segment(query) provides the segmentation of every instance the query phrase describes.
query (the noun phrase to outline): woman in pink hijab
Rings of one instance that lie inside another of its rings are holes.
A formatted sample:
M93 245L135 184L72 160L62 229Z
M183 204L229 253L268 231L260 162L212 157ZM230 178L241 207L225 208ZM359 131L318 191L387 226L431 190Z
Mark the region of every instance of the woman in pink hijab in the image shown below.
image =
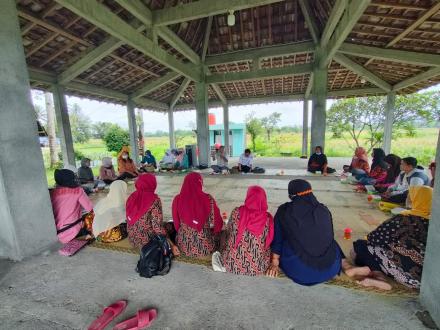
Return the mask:
M180 193L174 199L172 205L172 211L174 227L177 232L176 239L176 243L182 254L192 257L204 257L210 255L216 248L216 244L218 241L218 235L221 231L223 224L219 209L213 197L203 191L203 180L201 174L193 172L187 175L184 180Z
M362 147L358 147L355 149L355 153L351 163L350 166L345 165L344 168L344 172L349 172L353 174L354 176L357 175L369 174L370 170L370 168L368 156L366 150Z
M232 211L225 233L225 245L221 252L220 261L227 272L238 274L255 276L264 274L270 264L270 260L271 252L270 248L274 235L274 221L272 216L268 211L267 198L264 189L258 186L252 186L248 188L246 199L244 205L236 208Z

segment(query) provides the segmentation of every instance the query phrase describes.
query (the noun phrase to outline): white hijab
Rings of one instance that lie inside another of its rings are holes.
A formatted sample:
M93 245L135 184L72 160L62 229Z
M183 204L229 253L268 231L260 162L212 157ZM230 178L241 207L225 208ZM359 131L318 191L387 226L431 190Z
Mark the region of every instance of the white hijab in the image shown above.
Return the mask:
M123 180L119 180L112 182L108 195L104 199L98 202L94 208L95 215L92 227L95 237L104 232L113 228L126 221L126 212L125 208L127 196L127 185Z
M172 154L170 149L168 149L165 153L164 157L163 157L162 161L164 164L173 163L174 163L174 156Z

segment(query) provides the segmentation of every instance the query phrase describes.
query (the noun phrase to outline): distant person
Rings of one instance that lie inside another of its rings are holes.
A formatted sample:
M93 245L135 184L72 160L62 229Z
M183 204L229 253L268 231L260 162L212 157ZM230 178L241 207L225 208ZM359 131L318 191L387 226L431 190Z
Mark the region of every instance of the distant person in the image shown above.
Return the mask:
M430 186L433 188L434 186L435 175L436 167L436 162L431 162L430 166L429 164L429 169L431 173L431 177L432 177Z
M360 185L371 185L380 184L384 183L386 179L388 174L388 170L389 166L387 162L385 162L385 153L383 149L379 148L374 148L372 154L373 162L372 160L371 171L368 175L367 173L355 175L356 179Z
M173 221L176 232L176 243L179 249L182 254L191 257L204 257L210 255L216 250L220 233L223 225L223 221L219 209L215 200L210 194L203 192L203 181L202 176L198 173L193 172L187 175L184 180L179 194L174 199L172 205L172 211Z
M271 252L270 247L274 234L274 224L272 215L268 211L267 198L264 189L259 186L252 186L248 188L245 203L239 207L236 207L232 212L225 233L225 242L224 246L220 252L220 262L227 272L238 274L255 276L263 274L269 268Z
M180 148L174 151L175 158L174 169L179 170L185 170L189 168L189 162L188 157L183 148Z
M108 194L96 204L94 208L93 233L97 241L108 243L117 242L127 237L125 206L127 198L127 184L121 180L116 180L110 185Z
M80 185L79 181L72 170L64 169L56 169L54 175L56 184L55 188L51 190L50 195L58 238L61 243L67 243L76 237L83 234L92 235L92 223L86 220L86 216L82 215L83 210L88 213L92 212L94 206Z
M376 229L369 234L366 240L357 240L353 244L352 258L358 266L363 266L369 274L382 273L391 277L398 282L411 288L419 289L420 287L430 218L432 205L432 200L433 188L426 186L410 186L409 193L412 204L412 208L401 213L385 221ZM374 280L368 278L359 282L365 286L373 286L382 289L388 290L392 287L387 283L385 278L376 277Z
M173 170L175 165L175 157L171 149L169 149L165 151L165 154L160 162L160 169L163 170Z
M117 175L116 175L114 167L112 163L112 158L110 157L104 157L102 160L102 164L100 168L99 175L99 179L103 181L108 185L110 184L117 179Z
M223 171L227 171L229 170L228 165L228 159L226 156L225 148L224 146L220 146L218 150L212 155L212 160L217 162L216 166L215 164L210 167L213 169L214 173L222 173Z
M387 164L388 164L387 175L385 179L382 183L377 183L373 186L378 192L382 193L384 192L395 183L396 178L397 178L401 171L400 170L401 158L396 155L392 154L388 154L384 159Z
M326 155L323 152L323 150L321 146L316 146L315 150L315 154L314 152L309 159L308 164L307 170L312 173L321 172L325 177L327 174L336 173L335 169L328 167L328 163Z
M370 170L370 168L368 156L366 150L362 147L357 147L355 150L350 166L346 165L344 167L344 172L348 172L354 174L352 175L369 174Z
M388 188L386 192L382 196L382 201L399 204L405 204L408 194L409 187L418 186L429 185L429 179L422 169L417 168L417 159L413 157L407 157L402 159L400 167L402 171L397 178L394 184Z
M288 189L289 202L280 206L276 212L274 238L271 245L272 253L271 264L266 272L267 276L277 277L281 269L290 279L299 284L309 286L327 281L340 274L342 267L348 265L341 249L334 238L332 215L326 206L320 203L314 195L310 183L304 180L297 179L289 182Z
M241 156L240 156L238 164L238 168L240 172L244 173L248 173L252 171L253 163L253 155L251 154L251 150L247 148Z
M156 159L155 158L152 154L150 150L146 150L145 155L142 160L141 162L141 166L140 171L145 172L154 172L157 167Z
M91 161L89 158L83 158L81 161L81 165L78 170L78 177L80 181L81 184L94 183L95 181L94 175L91 168L90 169Z
M129 153L129 149L127 146L123 146L119 154L117 159L118 163L118 169L119 175L118 179L120 180L131 179L135 178L138 176L138 172L136 166L134 162L130 157Z

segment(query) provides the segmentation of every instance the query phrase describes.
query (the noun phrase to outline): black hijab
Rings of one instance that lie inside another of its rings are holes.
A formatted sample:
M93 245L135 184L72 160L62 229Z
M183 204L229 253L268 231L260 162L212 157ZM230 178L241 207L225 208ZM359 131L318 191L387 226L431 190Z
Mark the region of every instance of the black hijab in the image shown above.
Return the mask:
M389 166L385 183L394 183L397 177L400 173L401 171L400 167L401 163L401 158L396 155L392 154L388 154L384 159L385 161Z
M310 183L304 180L291 180L288 186L289 197L291 201L280 206L275 216L275 221L279 221L281 226L283 239L287 240L290 246L303 263L312 268L320 270L328 268L335 263L338 246L334 239L332 216L330 212L326 206L318 202L312 191Z
M66 169L56 169L54 173L55 182L56 182L58 186L62 187L75 188L79 186L79 184L74 172L70 170Z
M383 149L379 148L374 148L373 151L373 159L371 167L372 171L376 166L379 166L384 169L388 169L389 166L388 165L385 161L385 153Z

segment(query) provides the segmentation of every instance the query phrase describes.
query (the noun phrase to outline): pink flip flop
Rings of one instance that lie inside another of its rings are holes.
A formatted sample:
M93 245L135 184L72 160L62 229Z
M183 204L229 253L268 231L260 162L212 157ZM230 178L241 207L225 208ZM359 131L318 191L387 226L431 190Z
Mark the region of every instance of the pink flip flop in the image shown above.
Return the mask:
M120 300L110 305L105 308L104 309L101 315L94 321L92 323L88 328L88 330L102 330L114 319L123 312L127 305L127 301L123 300Z
M147 310L142 310L138 311L136 316L120 323L116 325L113 329L114 330L138 330L146 328L150 326L152 322L156 319L157 315L157 313L156 309L151 309Z

